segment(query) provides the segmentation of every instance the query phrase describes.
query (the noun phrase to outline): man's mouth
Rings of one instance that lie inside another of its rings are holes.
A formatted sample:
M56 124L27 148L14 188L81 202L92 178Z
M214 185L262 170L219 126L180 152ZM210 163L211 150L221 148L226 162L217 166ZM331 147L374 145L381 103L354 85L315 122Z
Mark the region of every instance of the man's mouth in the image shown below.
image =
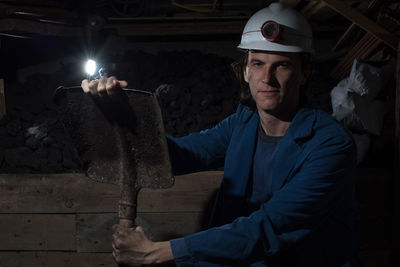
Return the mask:
M272 90L261 90L257 91L260 93L267 94L272 94L279 93L279 90L278 89L274 89Z

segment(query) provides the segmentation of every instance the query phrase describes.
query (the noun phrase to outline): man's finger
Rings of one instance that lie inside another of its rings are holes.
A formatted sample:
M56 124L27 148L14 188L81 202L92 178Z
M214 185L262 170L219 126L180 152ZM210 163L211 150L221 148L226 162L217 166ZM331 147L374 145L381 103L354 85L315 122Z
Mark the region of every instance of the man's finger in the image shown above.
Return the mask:
M97 88L98 95L99 94L101 95L106 93L107 77L100 77Z
M119 258L118 255L120 254L115 251L113 251L112 254L113 257L116 262L119 263Z
M115 232L119 231L121 228L122 227L118 224L114 224L111 228L112 231Z
M97 80L94 80L90 81L88 86L89 90L89 92L93 95L97 94L98 92L97 93L97 88L99 81Z
M119 225L117 224L115 224L111 226L111 229L114 233Z
M108 95L110 95L114 94L115 90L118 90L118 84L114 81L117 81L116 77L112 76L108 78L106 84L106 90Z
M118 252L119 251L119 247L114 243L116 242L112 242L112 246L113 250Z
M83 90L85 93L89 93L90 92L89 85L89 81L86 79L84 79L81 84L81 86Z
M127 81L123 80L118 80L119 86L122 88L126 88L128 85Z
M144 234L144 231L142 227L141 226L137 226L135 229L135 231L139 232Z
M115 242L119 237L117 233L114 233L112 236L112 242Z

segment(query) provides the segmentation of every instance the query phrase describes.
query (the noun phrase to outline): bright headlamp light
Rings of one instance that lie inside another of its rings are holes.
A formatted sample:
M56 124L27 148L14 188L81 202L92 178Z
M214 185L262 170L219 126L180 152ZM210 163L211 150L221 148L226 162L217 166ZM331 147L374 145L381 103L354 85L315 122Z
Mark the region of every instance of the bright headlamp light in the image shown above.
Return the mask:
M89 76L93 76L96 72L97 68L97 65L95 61L91 59L90 59L86 62L85 67L85 71Z

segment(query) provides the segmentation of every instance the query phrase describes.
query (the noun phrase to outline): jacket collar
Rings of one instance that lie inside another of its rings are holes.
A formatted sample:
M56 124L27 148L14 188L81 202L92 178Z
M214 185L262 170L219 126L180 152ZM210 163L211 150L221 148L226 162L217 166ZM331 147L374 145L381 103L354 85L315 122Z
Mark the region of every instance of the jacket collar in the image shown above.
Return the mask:
M304 139L309 137L312 135L313 129L316 119L316 111L311 109L302 108L297 112L285 134L285 136L294 140Z
M297 112L285 134L285 138L289 138L294 140L303 139L308 137L312 135L313 127L315 123L316 117L316 111L311 109L301 108ZM242 106L238 109L248 109L242 113L241 120L244 123L249 122L251 118L253 120L250 127L258 126L259 116L257 111L250 111L246 106Z
M285 134L281 140L274 161L275 163L273 173L275 172L273 184L273 191L280 188L285 182L296 163L298 161L303 150L301 144L307 140L312 136L314 125L316 121L316 110L303 108L297 112ZM248 158L248 161L242 161L240 165L242 167L237 172L250 175L253 162L253 157L255 149L255 143L257 139L257 133L259 122L259 116L257 112L248 112L248 111L243 113L241 119L248 127L246 133L247 140L254 140L254 144L249 144L247 143L240 148L240 152L241 158ZM239 195L244 195L246 186L237 184L236 192L240 191ZM247 180L242 182L247 184Z

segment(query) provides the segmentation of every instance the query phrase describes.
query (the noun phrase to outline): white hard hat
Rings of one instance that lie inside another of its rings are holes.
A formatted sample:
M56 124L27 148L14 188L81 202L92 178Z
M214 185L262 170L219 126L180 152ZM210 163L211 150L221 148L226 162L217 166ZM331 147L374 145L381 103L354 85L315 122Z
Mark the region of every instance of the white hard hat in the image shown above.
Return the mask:
M312 33L311 28L308 22L300 13L293 9L278 3L271 3L268 7L260 10L253 15L248 21L243 31L241 42L238 46L238 48L247 50L277 51L282 52L304 52L313 54L314 52L312 48Z

